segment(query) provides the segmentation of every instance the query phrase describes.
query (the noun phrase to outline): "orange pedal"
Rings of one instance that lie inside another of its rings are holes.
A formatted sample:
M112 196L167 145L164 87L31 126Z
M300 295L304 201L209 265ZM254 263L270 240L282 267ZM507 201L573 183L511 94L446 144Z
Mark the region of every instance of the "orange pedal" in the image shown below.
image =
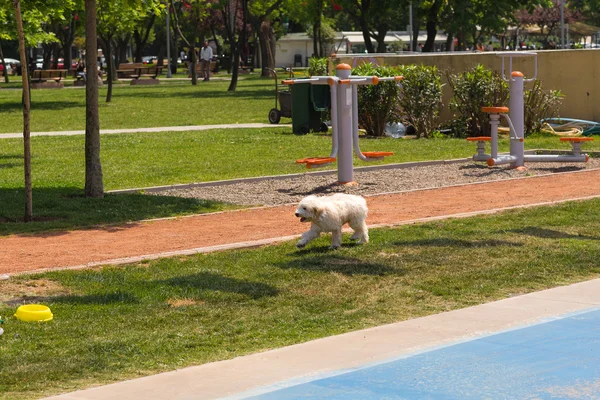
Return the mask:
M380 157L391 156L395 154L393 152L389 152L379 151L380 152L374 151L376 152L363 152L363 155L370 158L376 158Z
M505 114L509 112L509 108L507 107L483 107L481 108L482 112L493 114Z

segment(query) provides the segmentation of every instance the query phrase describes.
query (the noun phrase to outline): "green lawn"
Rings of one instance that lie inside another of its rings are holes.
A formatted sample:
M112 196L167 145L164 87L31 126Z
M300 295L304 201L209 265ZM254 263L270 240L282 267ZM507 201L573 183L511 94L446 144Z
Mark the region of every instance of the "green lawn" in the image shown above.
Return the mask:
M158 85L131 86L127 84L114 85L112 103L105 103L107 85L102 86L100 90L100 120L102 129L136 128L151 127L260 122L268 123L268 112L275 104L275 89L274 80L253 76L239 80L236 92L227 92L229 80L213 80L209 82L199 82L197 86L192 86L189 81L163 82ZM85 89L81 87L59 89L39 89L31 91L31 131L56 131L85 129ZM22 132L23 119L21 104L21 90L8 90L0 90L0 133Z
M507 212L499 215L454 220L371 231L371 243L363 246L351 246L348 234L340 251L328 251L329 237L323 237L302 250L296 250L293 242L252 250L234 251L160 260L125 266L76 271L62 271L30 276L19 276L0 282L0 315L6 317L5 333L0 339L0 399L27 399L238 356L350 331L465 307L551 287L598 277L600 270L600 199L557 206ZM24 323L12 317L21 299L51 306L55 320L47 323Z
M329 155L332 136L319 134L300 136L293 135L290 128L279 127L266 129L226 129L206 131L120 134L102 136L102 158L105 189L110 190L282 174L300 173L307 170L294 162L298 158ZM84 182L84 136L32 137L32 165L34 214L43 220L26 224L17 222L22 218L24 203L22 149L22 139L0 139L0 218L4 223L0 223L0 235L56 229L68 229L104 223L116 223L156 217L162 217L221 210L227 205L188 199L144 196L140 194L109 196L104 200L82 198ZM472 156L475 145L459 139L433 139L425 140L371 139L363 138L360 145L363 150L394 150L395 155L375 164L459 158ZM555 138L540 137L526 140L528 148L569 148ZM508 150L508 140L502 140L499 147L503 151ZM585 144L587 149L600 149L600 143ZM355 166L372 165L356 159Z

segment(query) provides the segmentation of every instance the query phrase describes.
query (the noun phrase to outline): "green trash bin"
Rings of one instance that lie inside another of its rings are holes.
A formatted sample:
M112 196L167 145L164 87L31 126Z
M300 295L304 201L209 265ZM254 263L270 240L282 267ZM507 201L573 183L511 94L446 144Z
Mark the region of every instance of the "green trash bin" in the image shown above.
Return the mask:
M327 131L327 125L321 122L322 112L330 108L329 85L312 85L309 83L296 83L290 85L291 91L292 125L293 133L298 134L306 134L312 131Z

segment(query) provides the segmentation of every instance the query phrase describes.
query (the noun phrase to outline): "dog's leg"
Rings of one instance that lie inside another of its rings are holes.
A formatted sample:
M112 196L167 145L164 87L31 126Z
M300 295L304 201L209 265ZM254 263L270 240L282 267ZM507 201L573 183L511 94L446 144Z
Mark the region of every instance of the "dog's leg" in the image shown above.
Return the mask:
M321 231L317 226L313 224L310 229L310 230L302 234L301 239L297 242L296 246L299 248L302 248L306 246L306 244L320 236Z
M358 240L358 244L365 244L369 242L368 228L364 219L359 221L351 221L349 224L351 228L355 231L351 238L353 240Z
M332 249L336 249L340 247L341 246L342 238L342 231L340 227L339 229L332 231L332 243L331 247Z

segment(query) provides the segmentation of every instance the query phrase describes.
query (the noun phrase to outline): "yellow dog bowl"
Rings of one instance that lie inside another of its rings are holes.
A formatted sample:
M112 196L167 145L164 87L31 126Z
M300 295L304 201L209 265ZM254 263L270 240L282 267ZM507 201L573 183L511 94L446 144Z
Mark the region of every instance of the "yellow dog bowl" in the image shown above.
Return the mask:
M25 321L38 321L42 322L49 321L53 319L53 315L49 307L42 305L32 304L27 305L23 305L19 307L14 315L20 320Z

